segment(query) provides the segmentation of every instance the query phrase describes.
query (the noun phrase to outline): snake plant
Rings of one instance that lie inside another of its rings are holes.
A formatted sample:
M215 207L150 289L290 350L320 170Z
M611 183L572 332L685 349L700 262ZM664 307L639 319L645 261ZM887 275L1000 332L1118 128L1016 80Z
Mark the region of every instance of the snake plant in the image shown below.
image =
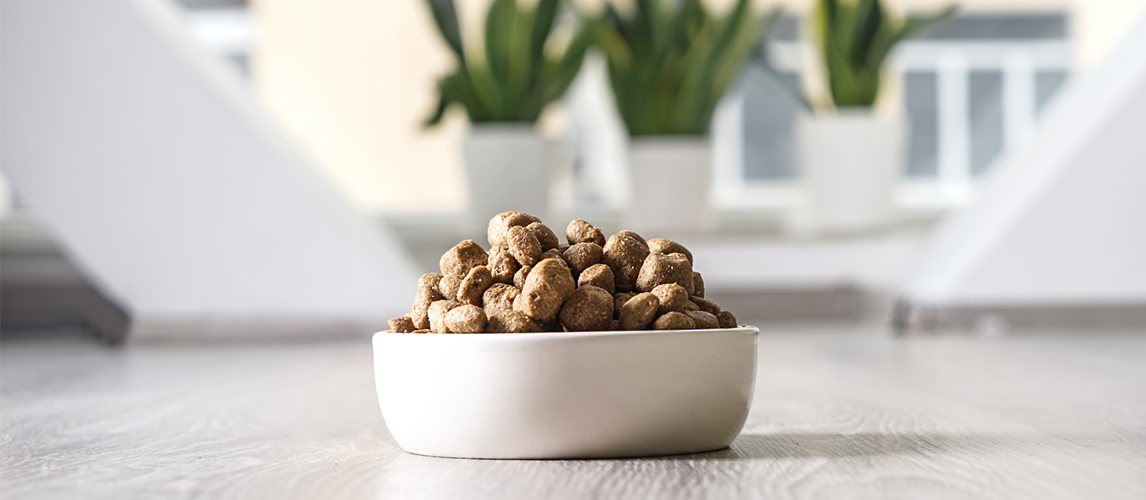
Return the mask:
M472 123L495 122L535 122L547 104L562 97L580 69L585 53L594 43L593 29L583 24L563 49L553 46L555 20L558 14L559 0L539 0L531 7L513 0L494 0L486 15L483 37L484 51L464 46L454 0L426 0L442 36L457 59L457 68L437 81L439 100L436 110L426 122L427 127L438 124L449 106L459 104L464 107Z
M606 54L610 82L619 112L631 136L668 135L699 135L707 133L715 106L736 79L758 38L762 22L752 13L750 0L739 0L728 15L721 17L713 16L700 0L635 0L632 16L623 16L608 3L598 27L598 43Z
M819 0L814 16L814 25L827 72L831 97L836 107L858 106L871 107L875 101L880 87L880 73L883 63L893 47L902 40L953 16L958 9L954 5L930 16L909 17L903 20L896 20L889 17L878 0Z

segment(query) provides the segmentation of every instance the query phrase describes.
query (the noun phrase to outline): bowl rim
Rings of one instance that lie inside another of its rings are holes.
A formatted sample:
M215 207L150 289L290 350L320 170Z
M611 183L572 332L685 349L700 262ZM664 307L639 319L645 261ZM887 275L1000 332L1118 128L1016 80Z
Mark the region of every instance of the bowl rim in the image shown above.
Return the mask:
M758 334L759 328L751 325L739 325L734 328L699 329L654 330L585 331L569 332L492 333L457 334L427 333L399 333L388 330L378 331L372 337L379 338L391 336L397 337L401 336L431 338L452 338L496 341L523 342L533 340L539 341L560 339L564 340L636 336L654 336L680 334L730 333L735 332Z

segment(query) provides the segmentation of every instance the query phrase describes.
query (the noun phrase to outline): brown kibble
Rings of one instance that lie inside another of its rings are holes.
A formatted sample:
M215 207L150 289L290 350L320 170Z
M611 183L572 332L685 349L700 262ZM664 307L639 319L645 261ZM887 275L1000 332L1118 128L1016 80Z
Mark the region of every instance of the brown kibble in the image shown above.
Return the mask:
M704 311L692 311L684 313L684 314L693 320L696 329L713 329L720 328L717 316Z
M560 323L566 331L604 331L609 328L613 313L613 297L606 291L596 286L588 285L577 288L566 300L559 312Z
M417 286L420 289L424 288L435 289L437 288L438 284L443 277L443 275L438 273L426 273L421 276L418 281Z
M438 288L439 293L445 298L456 298L459 289L464 278L464 275L462 276L447 275L442 277L439 281Z
M693 291L691 295L694 296L703 298L705 294L705 288L703 278L699 272L693 271Z
M614 276L611 269L607 266L603 264L595 264L582 271L578 278L578 287L589 285L600 287L612 295L615 291L615 285Z
M464 240L443 254L439 262L442 275L463 277L475 266L488 264L488 255L482 247L471 240Z
M482 303L487 316L494 316L494 311L503 310L512 310L513 302L520 293L520 290L516 286L500 283L495 283L487 289L483 295Z
M604 252L601 246L593 242L582 242L570 246L564 253L563 256L574 276L578 276L586 269L601 262Z
M655 295L651 293L641 293L634 296L627 301L622 305L619 318L622 330L645 330L653 320L659 307L659 301Z
M682 245L674 241L662 238L654 238L647 241L649 247L650 253L660 253L665 254L676 253L680 253L686 256L691 265L693 262L693 256L689 250Z
M619 319L620 312L624 304L636 294L623 291L622 293L614 293L614 318Z
M409 333L416 330L413 320L407 316L400 316L402 317L393 318L388 321L390 327L390 331L396 333Z
M445 324L449 331L453 333L484 333L487 322L487 317L484 311L479 307L475 305L462 305L447 312L444 319Z
M487 230L487 237L491 247L501 245L505 243L506 234L509 227L518 226L526 226L534 222L541 222L537 217L520 212L509 211L495 215L490 221Z
M445 298L438 290L437 288L443 276L437 273L426 273L419 278L413 306L411 311L407 316L411 318L415 328L420 329L429 328L428 308L435 301Z
M424 334L431 333L433 332L429 329L417 329L410 333L419 334Z
M530 317L518 311L512 310L507 311L501 311L497 314L489 317L486 329L487 333L526 333L539 332L543 331L540 325Z
M668 283L675 283L682 286L691 296L693 289L691 265L684 254L676 253L670 254L650 253L644 261L639 271L635 284L637 291L648 292L658 285Z
M682 311L685 303L689 303L688 293L684 288L677 284L673 283L666 283L655 287L650 291L658 297L659 303L658 314L662 315L668 312L677 311Z
M538 261L549 259L554 259L558 261L563 265L568 268L568 263L564 259L561 252L555 248L547 250L540 255Z
M677 330L694 329L696 326L694 320L683 313L677 312L670 312L659 317L653 325L653 329L660 330Z
M532 266L536 265L542 252L541 246L536 237L531 234L528 230L521 226L513 226L506 231L505 244L509 251L522 266Z
M495 282L500 283L512 284L514 275L521 266L505 245L498 245L490 249L487 266L491 273Z
M609 330L612 331L620 331L621 329L620 322L618 319L614 319L610 321L610 326Z
M486 266L482 265L473 268L462 281L456 296L457 300L466 304L480 306L482 302L482 298L484 293L494 282L492 274Z
M462 305L460 301L449 299L444 299L433 302L429 308L428 313L430 324L430 330L435 333L450 333L445 321L446 314L451 310Z
M514 303L514 309L527 315L536 320L544 326L548 325L556 316L566 298L575 290L576 284L566 266L555 259L546 259L537 264L529 273L522 288L521 293Z
M547 250L557 248L560 244L558 238L553 231L544 224L540 222L533 222L526 226L526 229L535 236L540 244L543 252Z
M532 269L532 266L523 266L515 273L513 281L514 285L519 289L523 287L526 279L528 275Z
M717 316L718 323L720 328L735 328L739 325L734 315L729 311L721 311Z
M637 279L644 262L649 254L647 243L638 235L630 231L622 231L609 238L603 248L603 257L602 262L610 267L614 274L616 290L627 292L635 289Z
M563 254L565 250L566 250L572 245L568 244L560 244L557 248L558 251Z
M583 242L593 242L603 247L607 243L602 232L584 220L577 219L570 222L566 229L566 236L567 240L570 245Z
M690 296L690 300L686 301L681 308L681 312L697 311L701 310L699 306L692 301Z
M714 303L703 298L692 296L689 300L696 304L701 310L709 313L715 315L719 315L721 311L720 307Z

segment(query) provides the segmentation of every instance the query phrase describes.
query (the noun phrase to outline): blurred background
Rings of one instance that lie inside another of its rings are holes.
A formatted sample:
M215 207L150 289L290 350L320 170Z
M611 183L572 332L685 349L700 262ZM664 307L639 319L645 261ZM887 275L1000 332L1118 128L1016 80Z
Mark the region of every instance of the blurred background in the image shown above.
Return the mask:
M417 275L436 270L439 255L464 238L485 244L485 222L498 211L513 209L539 214L558 234L572 218L585 219L610 234L624 228L679 241L692 251L711 298L747 323L762 325L879 323L901 333L955 330L993 335L1012 331L1146 327L1146 115L1146 0L888 0L880 13L828 18L824 1L706 1L696 23L733 41L701 50L696 31L681 52L683 75L705 75L708 92L694 102L671 97L633 108L642 60L641 2L570 1L561 3L540 52L513 53L527 37L496 42L489 0L455 0L459 45L452 47L443 2L344 0L100 0L2 1L2 217L0 221L0 318L5 338L65 330L112 340L364 335L409 309ZM480 94L480 67L498 71L495 43L505 43L509 68L518 56L556 61L522 88L507 82L498 108L438 81L460 68L459 46ZM886 60L852 36L867 18L882 20L874 45L917 20L927 21L887 46ZM690 2L663 1L653 19L668 33L675 10ZM832 67L824 62L837 42L862 61ZM656 128L693 104L704 110L678 128ZM540 105L509 102L534 86L549 92ZM535 21L547 2L519 1L518 12ZM662 122L639 123L657 110L666 110ZM439 122L425 125L445 102Z

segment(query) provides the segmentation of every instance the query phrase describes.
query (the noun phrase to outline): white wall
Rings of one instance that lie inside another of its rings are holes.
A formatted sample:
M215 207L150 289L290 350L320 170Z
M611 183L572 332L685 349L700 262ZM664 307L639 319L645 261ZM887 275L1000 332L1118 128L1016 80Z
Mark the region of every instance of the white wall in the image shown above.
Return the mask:
M1146 304L1146 18L1141 21L1102 64L1069 85L1050 107L1032 144L999 163L974 207L948 221L937 234L906 292L916 302L947 304Z
M127 306L139 325L203 325L308 322L368 323L407 311L414 289L413 268L389 234L371 226L253 104L237 77L195 45L177 19L173 5L162 0L3 0L0 16L0 56L3 60L0 128L3 144L0 165L34 215L43 220L103 289Z

